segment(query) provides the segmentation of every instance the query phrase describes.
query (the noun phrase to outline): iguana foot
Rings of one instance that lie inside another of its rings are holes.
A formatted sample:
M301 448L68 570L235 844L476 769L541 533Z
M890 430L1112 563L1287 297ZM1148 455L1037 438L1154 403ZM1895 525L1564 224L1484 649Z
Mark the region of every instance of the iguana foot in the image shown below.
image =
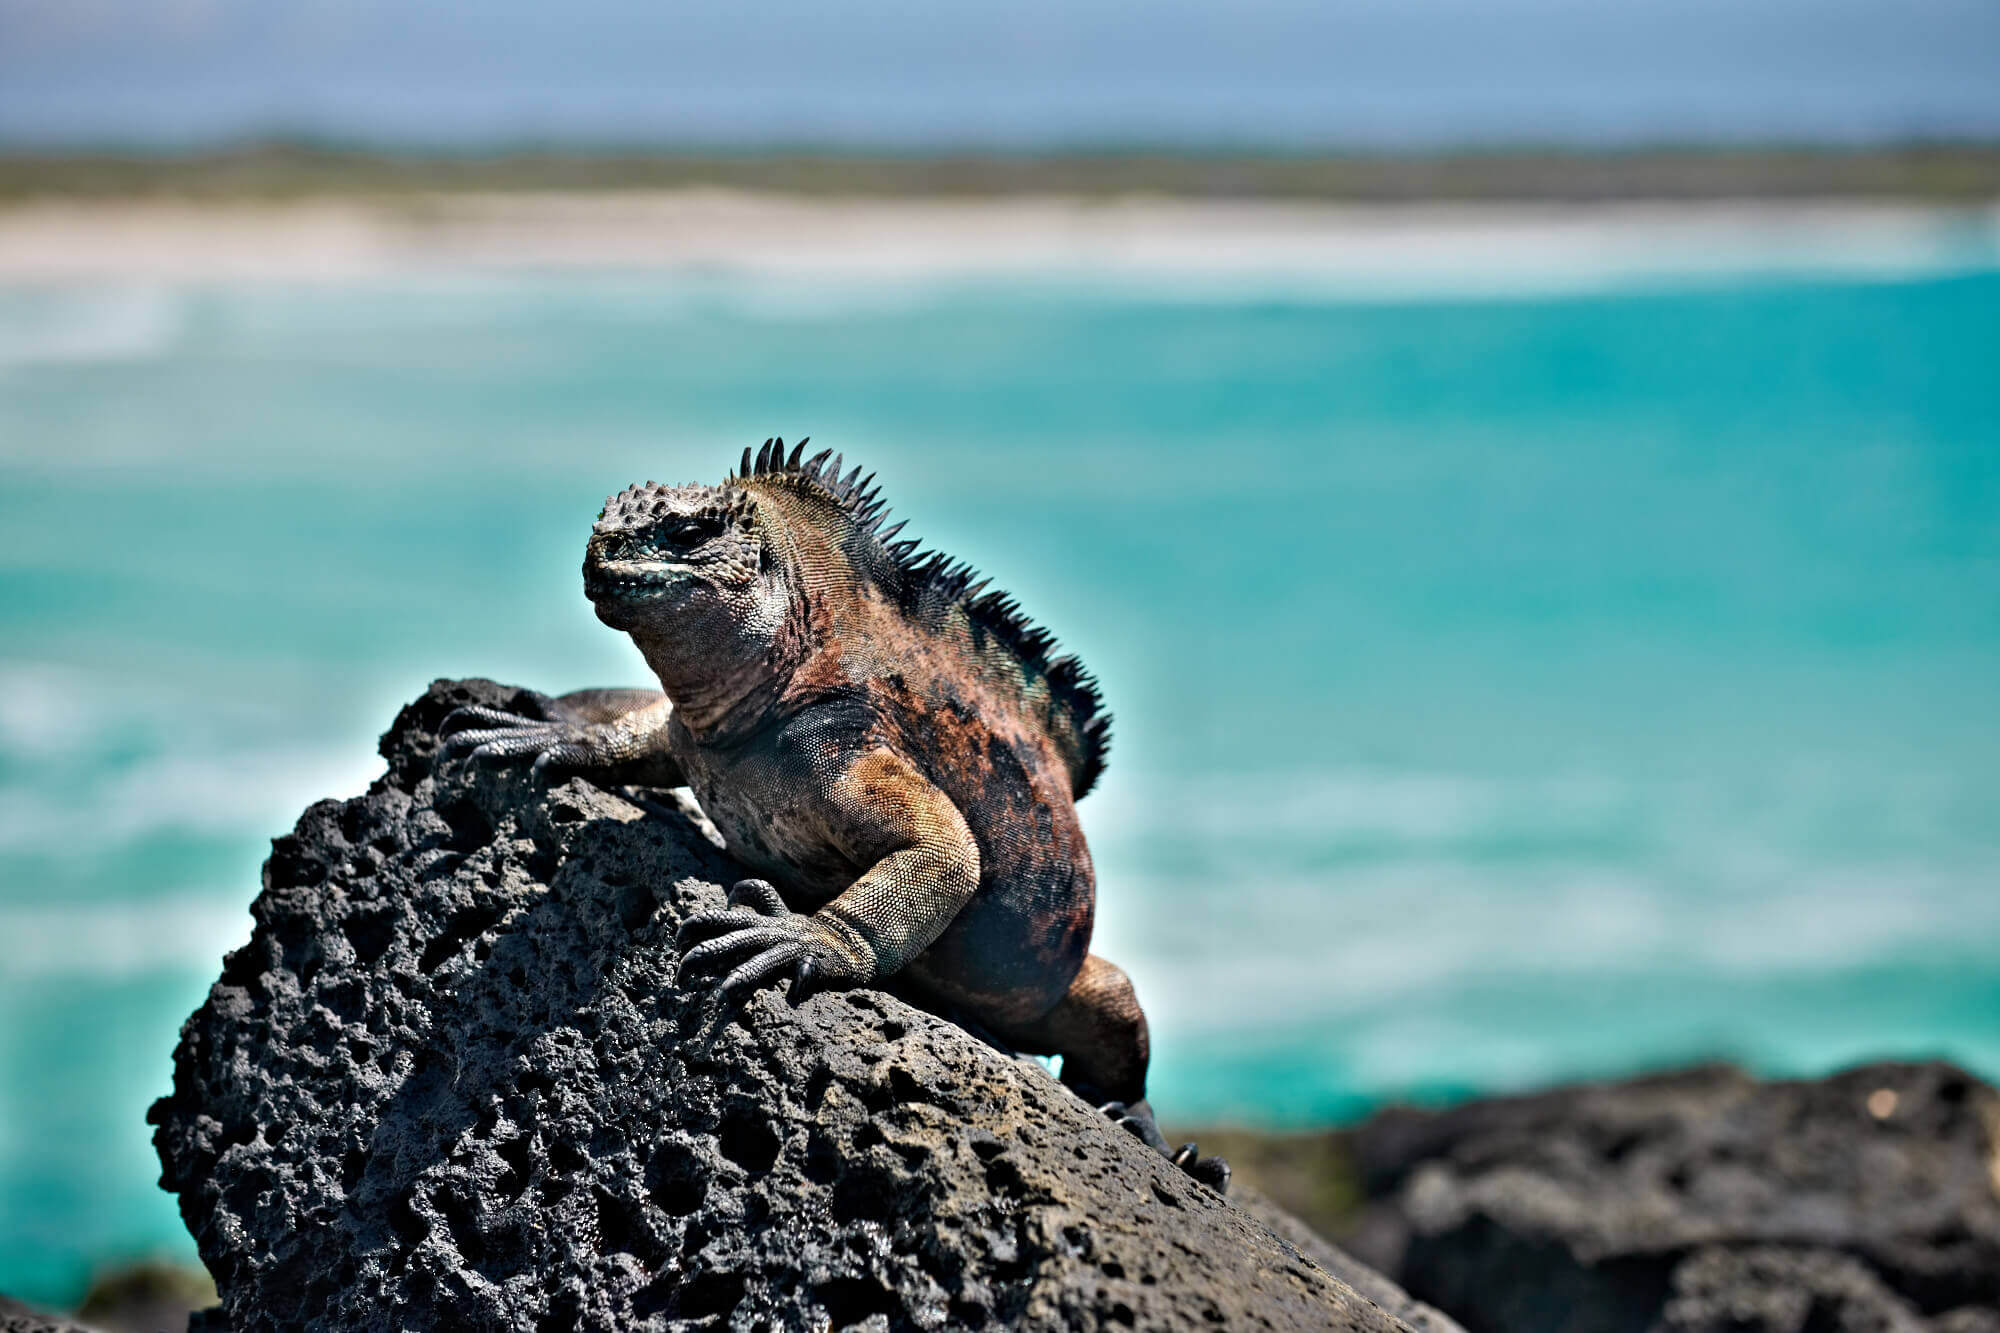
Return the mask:
M463 706L447 715L438 729L445 755L468 755L475 760L503 760L532 756L537 775L553 767L591 773L612 781L659 786L683 786L685 779L672 755L666 726L672 709L665 697L650 691L586 690L555 698L532 693L528 716L485 706Z
M1224 1194L1231 1178L1231 1170L1226 1160L1219 1157L1200 1157L1195 1143L1185 1143L1176 1149L1170 1149L1148 1105L1143 1101L1131 1103L1112 1101L1103 1104L1098 1108L1119 1126L1162 1155L1192 1178Z
M696 914L683 923L676 942L683 951L677 979L720 968L741 955L749 955L712 986L726 998L755 988L790 972L792 996L799 999L811 990L868 981L873 970L855 955L854 943L842 938L836 927L820 918L792 913L769 881L746 878L730 889L731 909Z
M447 754L465 754L476 760L509 759L532 755L537 773L551 766L585 766L597 760L597 749L588 744L593 727L586 724L523 716L488 707L473 705L456 709L444 718L437 733Z
M1132 1103L1111 1101L1099 1105L1099 1111L1109 1117L1115 1124L1164 1156L1171 1156L1171 1150L1157 1124L1150 1107L1143 1101Z
M1225 1159L1213 1156L1201 1157L1194 1142L1183 1143L1169 1159L1186 1174L1221 1194L1226 1194L1233 1173Z

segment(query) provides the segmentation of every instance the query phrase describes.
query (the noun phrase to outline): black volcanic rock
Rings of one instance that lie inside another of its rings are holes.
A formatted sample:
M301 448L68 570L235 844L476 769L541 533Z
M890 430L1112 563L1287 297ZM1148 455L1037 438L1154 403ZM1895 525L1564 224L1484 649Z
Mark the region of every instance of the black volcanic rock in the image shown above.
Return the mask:
M98 1333L93 1328L73 1321L65 1316L48 1313L0 1294L0 1333Z
M1942 1062L1862 1066L1819 1081L1762 1082L1726 1066L1474 1103L1446 1112L1386 1111L1352 1133L1351 1144L1364 1186L1379 1202L1350 1242L1359 1254L1478 1331L1497 1333L1921 1333L2000 1333L2000 1093Z
M1408 1328L1272 1230L1145 1150L1044 1072L881 990L816 995L797 1007L767 991L726 1022L706 1023L705 997L674 988L672 933L687 912L719 906L735 871L682 795L538 782L525 768L437 761L434 728L461 703L519 706L531 698L486 682L440 683L402 713L381 746L390 771L362 798L316 803L273 848L252 934L182 1031L172 1093L151 1111L165 1176L223 1299L203 1328L530 1329ZM1389 1303L1402 1294L1370 1273Z

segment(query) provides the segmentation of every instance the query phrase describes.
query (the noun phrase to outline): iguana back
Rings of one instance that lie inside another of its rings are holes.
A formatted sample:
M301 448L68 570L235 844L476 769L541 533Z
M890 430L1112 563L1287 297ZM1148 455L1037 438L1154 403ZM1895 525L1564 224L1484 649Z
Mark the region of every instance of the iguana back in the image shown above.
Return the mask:
M935 664L937 677L951 679L1010 714L1015 725L1045 737L1068 771L1072 798L1090 792L1104 770L1111 728L1096 681L1074 655L1056 656L1054 636L1027 620L1014 598L993 588L966 563L937 552L922 551L915 539L897 540L904 523L883 527L888 511L872 475L863 477L859 466L842 476L843 457L826 450L801 463L805 440L786 455L781 441L768 440L758 452L745 448L739 471L727 479L779 514L805 568L836 617L832 628L850 677L906 674L911 654L920 653ZM865 662L853 660L863 645L874 649Z

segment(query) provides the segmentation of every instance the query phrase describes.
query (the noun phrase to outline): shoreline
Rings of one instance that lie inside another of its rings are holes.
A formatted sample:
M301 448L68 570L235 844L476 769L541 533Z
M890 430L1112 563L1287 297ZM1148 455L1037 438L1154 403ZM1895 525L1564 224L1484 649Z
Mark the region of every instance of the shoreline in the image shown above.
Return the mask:
M1383 203L1035 195L982 199L796 195L694 188L657 191L442 193L272 200L176 201L147 198L43 200L0 206L0 281L141 280L345 280L438 272L646 271L862 281L1069 275L1100 279L1318 280L1356 289L1471 291L1759 270L1890 275L2000 267L2000 201L1948 205L1861 199L1798 201Z

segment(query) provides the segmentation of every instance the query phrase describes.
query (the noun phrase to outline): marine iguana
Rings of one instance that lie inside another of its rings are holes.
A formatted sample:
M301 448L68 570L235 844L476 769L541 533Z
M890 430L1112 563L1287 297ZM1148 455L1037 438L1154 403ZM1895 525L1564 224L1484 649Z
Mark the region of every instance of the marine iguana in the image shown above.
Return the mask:
M768 440L719 486L637 484L607 499L587 542L585 590L602 622L631 636L665 690L588 690L544 702L544 720L475 706L446 719L449 749L484 759L535 756L535 763L692 790L737 859L761 875L733 886L730 910L697 914L681 928L682 977L723 972L715 986L726 998L789 975L794 993L900 976L1019 1050L1062 1056L1061 1078L1159 1151L1168 1152L1145 1101L1148 1025L1125 972L1089 950L1095 903L1094 867L1074 808L1105 767L1110 724L1093 677L965 564L898 537L874 482L827 449L801 462L805 444ZM1224 1188L1228 1166L1186 1144L1169 1156L1198 1178Z

